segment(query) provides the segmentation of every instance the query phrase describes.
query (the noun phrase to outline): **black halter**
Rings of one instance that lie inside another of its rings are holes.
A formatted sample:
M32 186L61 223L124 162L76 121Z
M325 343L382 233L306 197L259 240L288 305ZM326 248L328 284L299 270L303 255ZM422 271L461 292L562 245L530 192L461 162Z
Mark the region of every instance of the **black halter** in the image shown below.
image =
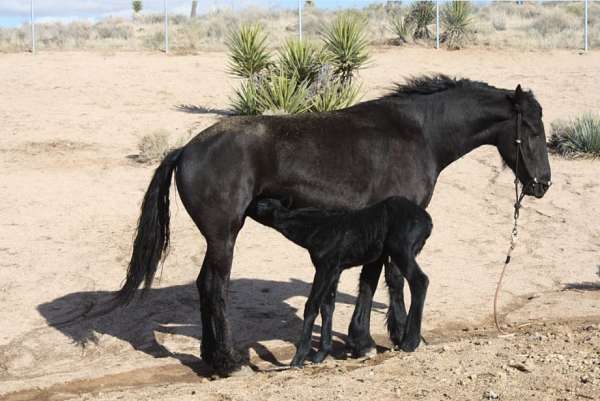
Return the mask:
M522 201L526 193L524 192L526 185L523 185L519 194L518 182L519 183L518 173L519 171L519 163L521 154L523 153L521 149L522 143L521 134L522 128L522 112L520 108L517 108L516 135L516 153L515 176L514 184L515 188L514 221L513 234L516 238L517 234L517 221L518 219ZM537 182L537 178L533 177L534 183ZM525 164L525 168L527 171L527 167Z

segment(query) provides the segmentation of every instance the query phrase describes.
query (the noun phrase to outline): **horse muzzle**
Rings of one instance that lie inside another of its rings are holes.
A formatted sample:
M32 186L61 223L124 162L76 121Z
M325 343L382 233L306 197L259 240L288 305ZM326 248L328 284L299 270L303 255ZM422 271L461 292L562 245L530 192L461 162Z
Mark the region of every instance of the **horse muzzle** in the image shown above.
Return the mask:
M539 199L543 197L552 184L552 182L548 180L549 181L543 181L535 178L527 184L524 189L524 193L529 196L534 196Z

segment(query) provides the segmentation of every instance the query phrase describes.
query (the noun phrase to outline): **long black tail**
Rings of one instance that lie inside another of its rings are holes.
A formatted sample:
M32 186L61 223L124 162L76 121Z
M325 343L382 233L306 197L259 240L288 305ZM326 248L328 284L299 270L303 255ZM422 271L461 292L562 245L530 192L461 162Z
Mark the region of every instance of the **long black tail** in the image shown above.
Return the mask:
M144 282L144 291L150 288L159 263L168 250L170 233L169 228L170 219L169 204L169 192L172 176L183 148L173 150L167 154L155 172L143 200L135 239L133 245L133 250L126 277L126 281L116 296L116 303L123 305L129 303L133 298L138 287Z

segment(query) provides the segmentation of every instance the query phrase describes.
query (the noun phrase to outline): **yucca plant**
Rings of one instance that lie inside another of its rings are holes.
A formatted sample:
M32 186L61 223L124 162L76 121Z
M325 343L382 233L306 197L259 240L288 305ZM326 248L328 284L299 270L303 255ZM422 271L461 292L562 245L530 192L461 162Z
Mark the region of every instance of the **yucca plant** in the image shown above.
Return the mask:
M359 99L361 90L361 86L354 84L344 83L337 81L332 81L327 84L318 92L312 97L310 107L311 111L319 112L332 111L348 107L354 104Z
M408 42L410 37L412 33L412 25L409 19L397 13L392 13L390 20L390 30L396 35L396 39L399 44L403 44Z
M229 71L231 74L245 78L249 78L266 68L271 64L271 55L268 50L266 42L267 38L263 31L261 26L257 24L247 24L242 26L236 31L232 31L227 38L226 44L229 50Z
M549 149L565 157L574 157L585 156L600 157L600 116L590 113L586 113L569 122L557 121L552 124L551 135L548 145Z
M241 82L240 87L234 90L234 95L230 99L232 108L235 114L240 115L259 115L264 111L261 107L258 100L258 92L257 87L259 84L255 79L249 79Z
M340 77L341 82L347 82L351 81L354 74L357 70L363 67L369 58L368 47L368 43L366 33L366 25L364 21L358 17L347 14L342 14L335 19L330 27L325 30L323 39L325 49L330 55L335 75Z
M410 8L407 17L408 21L414 26L413 35L413 39L427 39L431 38L431 32L429 29L429 25L433 23L435 18L435 5L433 1L415 1Z
M308 41L297 39L289 39L280 50L279 55L279 62L278 66L283 74L289 77L294 77L298 82L302 82L306 81L311 82L315 79L320 67L320 54L321 50L315 45Z
M270 77L262 82L257 89L257 99L260 110L265 114L295 114L305 112L309 109L310 105L308 93L308 86L306 82L300 82L294 77L289 77L281 73Z
M451 1L445 5L442 11L442 21L445 31L443 35L444 41L447 45L449 49L459 49L464 46L465 43L471 33L471 26L473 22L473 13L471 5L468 1Z

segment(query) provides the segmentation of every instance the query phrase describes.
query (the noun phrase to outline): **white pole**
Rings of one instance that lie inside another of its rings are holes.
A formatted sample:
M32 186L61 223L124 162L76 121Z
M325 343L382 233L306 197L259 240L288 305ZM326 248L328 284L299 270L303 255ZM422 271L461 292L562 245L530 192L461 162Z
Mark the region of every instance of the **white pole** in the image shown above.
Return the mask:
M298 20L299 26L298 30L299 34L299 38L302 39L302 0L298 0Z
M588 52L588 0L583 1L585 5L584 16L584 50Z
M31 44L32 54L34 54L34 56L36 52L35 39L35 28L34 7L34 0L31 0L30 4L31 6L30 22L31 28Z
M436 0L436 49L439 49L440 45L440 30L439 11L439 0Z
M165 53L168 54L169 52L168 28L168 6L167 4L168 0L164 0L164 33L165 41L164 45L165 49Z

